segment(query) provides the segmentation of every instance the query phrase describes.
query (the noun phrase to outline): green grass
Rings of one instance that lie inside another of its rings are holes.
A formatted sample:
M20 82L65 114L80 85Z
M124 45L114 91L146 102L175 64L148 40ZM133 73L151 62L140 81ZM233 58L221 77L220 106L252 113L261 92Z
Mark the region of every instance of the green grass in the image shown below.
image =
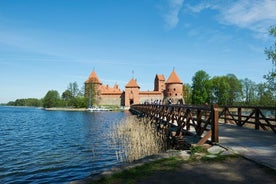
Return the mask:
M184 160L178 157L172 157L146 163L140 166L136 166L136 167L125 170L121 172L115 173L110 176L108 176L104 177L97 181L91 182L91 184L114 184L125 183L129 184L136 183L137 181L147 177L152 174L156 172L165 171L173 171L177 169L181 164L186 163L190 163L200 161L216 161L223 161L227 159L235 158L240 156L236 155L221 155L221 153L218 153L215 158L209 158L205 156L209 154L206 148L201 146L193 146L195 147L191 147L191 155L189 160ZM199 153L206 154L201 157L197 157L196 158L195 153Z
M174 157L170 157L172 158L168 158L162 159L144 164L145 165L135 167L118 173L114 173L114 174L108 177L105 177L97 181L96 181L92 183L99 184L108 184L125 183L129 184L134 183L138 180L146 177L155 172L160 171L169 171L174 170L180 165L182 160L178 158Z

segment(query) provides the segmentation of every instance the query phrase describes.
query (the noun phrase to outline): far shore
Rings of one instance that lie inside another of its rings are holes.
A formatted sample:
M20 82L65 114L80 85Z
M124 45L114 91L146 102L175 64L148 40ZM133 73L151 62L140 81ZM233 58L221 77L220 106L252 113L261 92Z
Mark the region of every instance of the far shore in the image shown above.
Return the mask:
M88 111L88 109L86 108L80 108L64 107L53 107L49 108L41 108L48 111ZM123 108L111 108L110 111L124 111L130 109L125 107Z
M45 110L50 111L87 111L87 108L73 108L67 107L69 108L65 107L53 107L49 108L44 108Z

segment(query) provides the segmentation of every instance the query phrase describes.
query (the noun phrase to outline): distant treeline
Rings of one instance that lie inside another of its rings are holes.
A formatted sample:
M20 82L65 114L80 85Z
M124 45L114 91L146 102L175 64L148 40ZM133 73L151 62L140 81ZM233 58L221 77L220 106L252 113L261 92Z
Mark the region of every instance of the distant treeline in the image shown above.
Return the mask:
M192 80L194 82L191 84L185 84L183 89L183 93L186 104L198 105L207 104L230 105L255 106L275 106L276 100L275 86L270 84L269 82L260 83L256 83L246 78L241 80L237 78L234 74L229 74L225 76L216 76L211 78L205 71L201 70L196 72Z
M8 102L6 105L13 106L31 106L38 107L42 107L43 102L42 102L43 100L41 99L31 98L28 98L24 99L16 99L18 100Z
M84 108L88 106L87 101L89 100L88 99L84 97L82 90L80 90L77 83L73 82L74 83L69 83L68 88L60 95L58 91L56 90L49 90L46 94L42 99L31 98L21 99L16 99L18 100L8 102L6 105L13 106L26 106L43 107L47 108L54 107L67 107L80 108Z

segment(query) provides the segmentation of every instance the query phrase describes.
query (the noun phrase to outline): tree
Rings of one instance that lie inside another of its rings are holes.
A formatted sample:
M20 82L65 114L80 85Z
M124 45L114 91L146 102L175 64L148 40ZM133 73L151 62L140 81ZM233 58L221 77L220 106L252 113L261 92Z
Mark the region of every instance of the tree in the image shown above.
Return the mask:
M240 80L238 80L238 78L233 74L228 74L226 77L226 79L230 87L229 92L228 90L229 96L228 104L230 105L234 105L235 102L241 101L242 97L242 85Z
M186 105L187 104L191 104L192 102L192 88L190 84L186 84L184 85L183 86L183 97Z
M73 96L70 90L66 89L68 90L65 90L62 94L62 98L64 102L65 107L66 106L70 105L70 102L73 97Z
M236 76L232 74L229 74L225 76L221 76L213 77L211 80L211 100L213 103L217 103L220 105L233 105L237 102L239 102L242 98L242 85L240 80L238 80Z
M273 100L273 92L271 91L267 88L267 84L263 83L261 83L257 85L258 100L258 105L265 106L275 106L275 100Z
M243 96L243 100L245 105L257 105L258 97L256 92L257 90L257 84L249 79L247 78L243 80L241 80L242 86Z
M48 108L52 107L56 107L59 106L60 102L60 97L58 91L54 90L49 90L51 91L48 91L43 100L43 107Z
M276 101L276 67L276 39L274 41L274 44L268 48L265 49L265 53L267 56L267 60L271 60L272 62L272 71L270 72L266 75L264 77L267 81L267 86L271 93L272 91L272 100ZM269 32L271 36L273 36L275 39L276 37L276 26L272 26L274 27L271 27Z
M95 83L86 83L85 88L85 96L88 100L88 106L92 106L92 105L97 103L96 96L97 98L97 92L96 88L97 88Z
M268 48L265 49L265 54L267 55L267 59L272 61L272 63L274 66L275 67L276 67L276 40L275 40L273 45ZM276 26L272 26L274 27L271 27L269 31L270 35L275 37L276 39ZM275 74L275 68L274 69L274 76Z
M216 103L220 105L227 105L229 100L229 95L228 90L229 92L230 86L228 82L227 83L227 78L224 76L216 76L211 79L211 101L212 103Z
M210 77L205 71L201 70L197 72L196 72L193 78L192 79L193 83L192 84L192 104L204 104L210 101L210 80L209 82Z
M67 90L71 92L72 96L73 97L77 97L79 94L80 90L79 90L77 82L76 81L72 83L69 83Z

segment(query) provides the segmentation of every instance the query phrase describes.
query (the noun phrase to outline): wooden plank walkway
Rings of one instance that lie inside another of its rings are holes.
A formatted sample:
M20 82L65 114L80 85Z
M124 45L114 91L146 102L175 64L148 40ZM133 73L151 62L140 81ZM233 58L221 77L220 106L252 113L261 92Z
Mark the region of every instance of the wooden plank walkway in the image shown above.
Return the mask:
M219 124L219 145L228 148L237 153L249 159L266 166L276 170L276 134L272 132L267 131L263 131L245 128L227 124Z

